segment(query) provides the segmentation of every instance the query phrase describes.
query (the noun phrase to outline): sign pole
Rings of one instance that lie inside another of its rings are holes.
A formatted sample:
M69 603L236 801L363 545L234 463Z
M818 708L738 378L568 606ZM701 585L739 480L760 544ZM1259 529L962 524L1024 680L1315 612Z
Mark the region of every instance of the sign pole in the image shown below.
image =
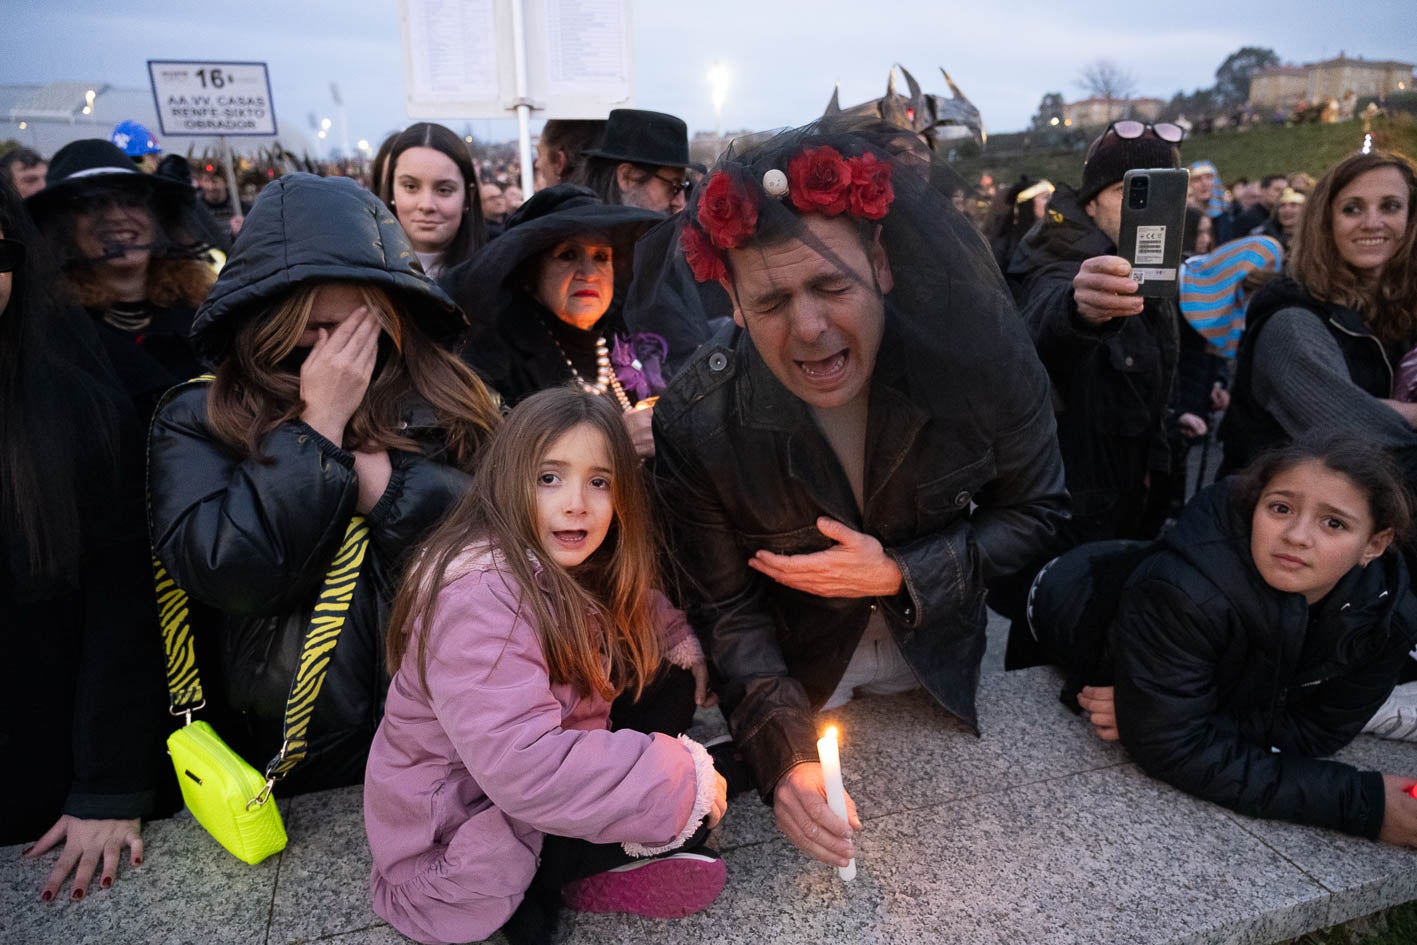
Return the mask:
M511 0L513 29L513 48L515 67L515 105L518 116L522 190L529 197L534 191L534 180L531 151L529 125L531 105L528 95L528 83L525 22L522 0Z
M234 217L243 217L233 159L228 139L223 134L219 139L223 155L223 160L229 193L229 199Z

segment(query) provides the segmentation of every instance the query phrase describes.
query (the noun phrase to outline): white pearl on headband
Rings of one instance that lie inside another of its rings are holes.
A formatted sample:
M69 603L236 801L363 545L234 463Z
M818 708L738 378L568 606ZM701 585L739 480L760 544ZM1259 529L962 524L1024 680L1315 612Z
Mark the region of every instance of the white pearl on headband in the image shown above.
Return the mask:
M770 169L764 173L762 182L764 190L769 196L780 197L788 194L788 179L784 172L778 169Z

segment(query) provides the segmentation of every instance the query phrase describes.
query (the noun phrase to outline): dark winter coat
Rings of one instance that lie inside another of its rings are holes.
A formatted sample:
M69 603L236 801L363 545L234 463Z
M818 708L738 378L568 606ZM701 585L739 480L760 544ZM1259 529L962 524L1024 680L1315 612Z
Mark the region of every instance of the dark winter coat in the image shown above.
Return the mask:
M1241 469L1263 450L1288 442L1295 431L1286 431L1256 397L1253 384L1257 340L1266 325L1281 311L1285 317L1314 317L1338 344L1347 374L1355 386L1375 398L1391 397L1393 382L1393 358L1402 352L1389 352L1385 345L1374 335L1358 311L1314 298L1300 283L1287 276L1273 280L1255 295L1246 312L1246 325L1237 356L1231 404L1219 433L1225 448L1225 466L1232 470ZM1410 473L1417 462L1417 457L1404 458L1403 463Z
M952 327L960 336L937 357L921 339L907 341L888 306L885 333L869 391L863 511L858 509L849 481L808 408L773 376L746 333L730 325L701 347L656 405L654 422L661 507L669 518L690 615L721 678L719 691L730 726L756 783L766 798L790 766L816 760L814 714L837 687L872 614L881 610L899 648L923 685L944 708L975 728L975 697L985 640L984 579L1011 572L1047 549L1065 515L1066 500L1045 376L1010 311L958 313ZM903 590L890 599L816 597L777 583L746 566L758 548L789 555L823 550L832 544L817 530L818 517L826 515L877 538L903 574Z
M1417 634L1417 605L1401 555L1394 549L1365 568L1355 567L1326 598L1310 607L1302 595L1277 591L1264 582L1250 557L1250 515L1233 507L1230 480L1198 494L1154 553L1132 573L1111 631L1118 727L1127 752L1145 771L1187 792L1250 816L1285 819L1376 838L1384 814L1384 787L1380 774L1321 759L1349 743L1388 696Z
M251 763L261 768L277 751L288 691L316 595L355 511L357 484L352 455L299 420L282 423L259 444L265 458L242 458L214 436L207 424L207 384L189 384L171 393L159 409L150 434L150 531L156 554L193 602L192 619L211 720L221 735ZM415 258L398 223L383 204L351 182L292 174L267 187L248 216L228 264L196 319L195 343L218 364L228 355L233 328L266 310L294 289L314 281L343 280L377 284L392 292L424 331L447 340L462 327L461 313L436 286L413 267ZM371 541L344 627L314 709L308 758L284 782L286 792L359 782L388 685L383 659L385 616L405 557L469 486L469 476L441 462L442 436L428 407L415 402L406 405L404 433L425 447L421 452L390 451L393 474L385 493L367 515Z
M1113 242L1091 221L1071 189L1063 186L1052 196L1044 219L1031 230L1015 252L1007 274L1023 318L1052 381L1056 400L1059 444L1073 501L1070 544L1106 538L1151 536L1133 534L1145 504L1147 472L1169 470L1165 423L1178 354L1177 311L1172 301L1148 300L1141 315L1113 319L1103 326L1091 326L1078 315L1071 283L1086 258L1117 254Z
M78 456L86 471L77 500L82 528L82 555L76 575L38 579L26 574L27 549L16 534L0 535L0 623L9 673L0 693L0 753L11 767L0 789L0 845L37 840L63 813L90 819L125 819L148 816L153 810L156 784L163 771L162 728L167 715L162 678L163 660L142 507L142 428L120 390L77 370L56 373L53 382L71 398L88 396L108 403L115 418L117 457L98 449L91 431L59 429L52 434L85 438ZM74 387L81 384L90 389L81 394Z

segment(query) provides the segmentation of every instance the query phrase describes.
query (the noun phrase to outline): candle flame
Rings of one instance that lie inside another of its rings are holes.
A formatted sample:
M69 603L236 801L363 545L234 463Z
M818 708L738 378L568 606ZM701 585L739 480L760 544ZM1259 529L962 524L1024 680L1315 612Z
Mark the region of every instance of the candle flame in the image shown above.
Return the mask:
M835 742L838 738L838 731L836 726L828 726L823 736Z

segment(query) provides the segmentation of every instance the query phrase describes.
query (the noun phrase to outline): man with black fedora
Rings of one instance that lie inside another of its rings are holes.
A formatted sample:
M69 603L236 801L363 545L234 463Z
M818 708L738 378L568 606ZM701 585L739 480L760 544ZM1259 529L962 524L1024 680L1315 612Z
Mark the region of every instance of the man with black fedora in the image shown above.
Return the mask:
M619 204L671 214L679 212L685 206L688 189L687 170L704 168L689 161L687 126L680 118L664 113L635 109L614 109L610 113L600 147L582 152L586 159L577 182L586 185L609 204Z

